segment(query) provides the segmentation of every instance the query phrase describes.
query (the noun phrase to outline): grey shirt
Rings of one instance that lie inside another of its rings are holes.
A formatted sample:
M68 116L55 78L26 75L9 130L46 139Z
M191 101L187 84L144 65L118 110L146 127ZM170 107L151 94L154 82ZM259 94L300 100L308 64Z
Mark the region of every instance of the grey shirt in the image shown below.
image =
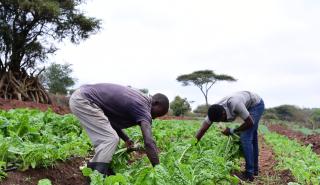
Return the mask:
M83 96L91 102L95 104L100 107L108 118L113 128L117 129L121 129L130 127L138 124L142 121L145 121L151 123L152 119L151 114L151 97L145 95L141 92L133 88L109 83L99 83L101 84L85 85L80 87L80 90Z
M247 91L241 91L233 94L224 98L216 103L222 106L223 106L226 111L228 121L234 121L238 115L240 117L244 120L249 117L249 109L260 103L261 99L261 97L254 93ZM206 122L211 124L211 121L206 116Z

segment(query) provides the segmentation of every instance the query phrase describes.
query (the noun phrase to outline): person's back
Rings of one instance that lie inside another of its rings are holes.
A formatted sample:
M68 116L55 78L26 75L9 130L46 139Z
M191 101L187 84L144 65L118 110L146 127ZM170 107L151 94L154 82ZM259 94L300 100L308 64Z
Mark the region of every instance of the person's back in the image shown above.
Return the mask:
M137 124L138 122L142 121L146 121L151 122L151 98L145 95L141 92L133 88L115 84L109 83L100 83L98 84L86 85L79 87L82 95L102 109L105 114L109 119L112 125L121 128L127 128Z
M226 111L227 116L227 120L232 121L238 116L240 116L243 120L247 118L249 114L248 109L255 106L256 105L261 101L261 97L258 95L254 93L247 91L240 91L232 94L226 97L225 97L216 103L217 104L223 106Z
M213 122L226 122L233 121L238 115L245 121L241 125L233 129L228 127L222 131L223 134L228 136L235 133L240 135L240 139L246 163L245 166L246 171L242 173L242 175L238 177L244 180L254 181L254 175L258 175L259 170L258 159L259 154L258 139L258 129L259 121L263 113L264 109L264 103L261 97L254 93L247 91L241 91L232 94L222 99L218 103L214 104L209 107L207 116L204 120L202 126L199 130L196 135L197 140L200 141L200 140L209 128Z
M117 147L120 137L124 142L128 149L132 148L134 143L126 133L125 133L123 128L127 128L136 125L140 126L144 142L145 151L152 165L154 166L160 163L155 142L152 135L152 128L151 130L152 119L165 115L168 111L169 105L169 101L167 97L161 93L157 93L150 97L146 96L139 91L125 86L107 83L100 83L102 84L85 85L76 90L71 96L69 102L70 109L72 112L80 121L81 126L85 129L94 147L95 154L94 155L87 164L87 167L93 170L96 170L102 174L107 176L115 174L114 173L110 165L113 155Z

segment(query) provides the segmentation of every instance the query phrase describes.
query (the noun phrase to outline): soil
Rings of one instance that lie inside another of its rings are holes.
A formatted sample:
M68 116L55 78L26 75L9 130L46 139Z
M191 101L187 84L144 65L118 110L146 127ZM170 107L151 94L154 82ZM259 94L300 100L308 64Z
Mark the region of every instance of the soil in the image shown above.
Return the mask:
M25 108L40 109L41 111L45 111L49 109L49 108L53 111L58 114L65 114L70 113L70 111L68 107L64 107L54 104L51 105L38 103L32 102L27 102L15 100L8 100L0 98L0 110L8 110L18 108Z
M37 185L38 181L45 178L50 179L53 185L86 185L86 178L82 174L79 168L81 166L85 163L83 158L75 158L65 162L61 162L57 163L54 167L46 168L30 169L24 172L20 171L12 171L7 173L8 175L0 184L3 185Z
M253 184L260 185L268 184L271 185L275 185L286 184L290 182L295 182L294 178L290 171L288 170L284 170L280 171L275 169L277 162L275 158L275 155L272 150L265 142L263 137L259 136L260 151L259 152L259 175L255 180Z
M306 145L312 144L312 150L319 155L320 155L320 135L316 134L310 135L304 135L303 133L296 131L294 131L287 127L283 125L275 124L271 124L273 125L269 125L268 127L270 131L275 132L279 134L284 135L291 139L295 139L296 140L302 144L308 146Z

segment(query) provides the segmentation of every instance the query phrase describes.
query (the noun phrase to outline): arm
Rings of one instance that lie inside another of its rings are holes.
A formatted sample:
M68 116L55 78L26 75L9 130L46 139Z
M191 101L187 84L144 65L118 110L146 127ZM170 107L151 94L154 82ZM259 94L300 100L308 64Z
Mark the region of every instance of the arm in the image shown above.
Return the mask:
M145 149L148 157L152 165L154 166L160 163L159 160L158 156L157 149L155 142L152 137L152 132L150 123L143 121L140 124L141 129L144 141Z
M222 133L226 135L230 135L236 132L239 132L244 131L251 128L254 125L252 117L251 117L249 112L243 103L238 103L236 106L234 111L238 114L237 115L241 117L244 121L245 122L238 127L239 128L234 129L226 128Z
M127 148L132 148L134 144L133 142L124 131L123 129L115 129L115 130L120 138L124 141Z
M251 128L251 126L252 128L254 124L251 116L250 115L243 121L246 121L237 128L233 130L235 131L233 132L240 132Z
M234 133L244 131L251 128L252 126L253 128L253 121L251 116L250 115L244 120L245 122L235 129L234 130L227 127L222 133L223 133L223 134L228 136L233 134Z
M126 141L130 140L130 139L126 133L121 129L115 129L115 130L120 138L124 141L126 142Z
M197 136L195 136L198 141L198 143L209 128L211 125L212 124L208 124L206 120L202 123L202 125L200 129L199 129L196 135Z

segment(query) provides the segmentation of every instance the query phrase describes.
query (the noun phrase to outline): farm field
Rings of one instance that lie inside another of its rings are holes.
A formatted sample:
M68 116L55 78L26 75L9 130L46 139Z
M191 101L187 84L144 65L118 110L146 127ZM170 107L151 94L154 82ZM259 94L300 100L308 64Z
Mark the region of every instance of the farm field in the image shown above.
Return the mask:
M196 145L193 137L200 125L200 121L184 120L155 120L153 124L153 134L159 148L161 165L153 169L143 151L127 153L123 142L120 143L113 160L113 166L118 175L105 178L85 167L82 171L78 168L84 165L91 151L90 145L87 136L82 132L76 119L71 115L58 115L43 107L42 111L31 109L17 109L8 111L2 110L0 115L1 159L0 163L2 167L0 184L6 185L19 184L44 184L49 181L53 184L61 185L76 184L85 184L86 176L90 176L93 184L189 184L249 184L240 181L235 175L243 168L243 162L239 148L239 141L237 137L227 137L222 135L217 127L212 127L200 143ZM311 145L306 145L298 139L287 137L273 124L269 128L263 125L260 126L260 175L252 184L320 184L320 166L319 157ZM126 130L137 144L143 145L141 134L139 128L131 128ZM10 168L14 169L9 172L4 171ZM285 143L287 147L281 147ZM38 105L33 105L34 109ZM285 151L290 152L285 155Z
M320 1L237 1L143 1L29 0L0 0L0 185L320 185L320 89L318 85L320 77L320 37L319 33Z

